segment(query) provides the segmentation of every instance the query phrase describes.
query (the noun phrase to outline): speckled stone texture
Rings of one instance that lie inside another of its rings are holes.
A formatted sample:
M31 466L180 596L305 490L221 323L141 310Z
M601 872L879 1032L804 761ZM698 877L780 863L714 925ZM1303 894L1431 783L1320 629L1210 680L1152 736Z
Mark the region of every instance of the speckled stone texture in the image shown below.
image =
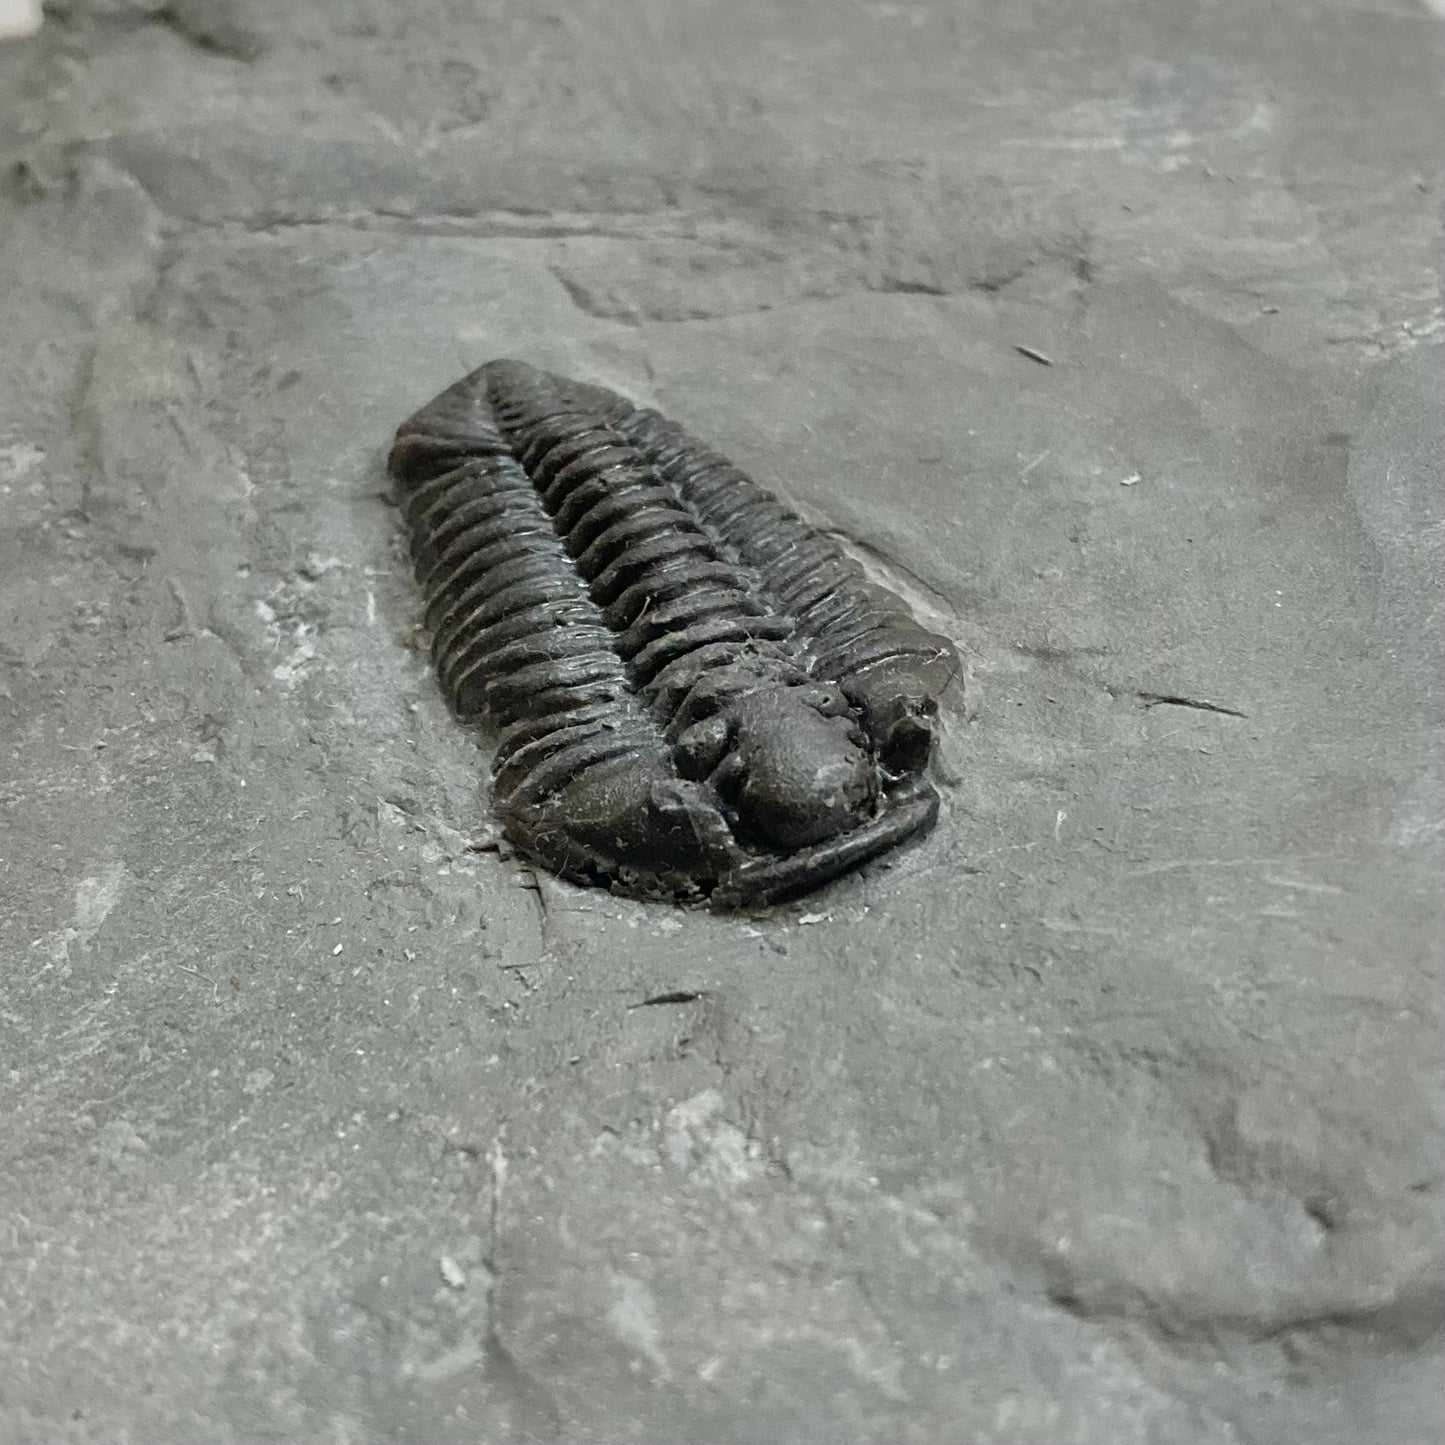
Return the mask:
M1410 0L1187 4L356 0L68 0L37 37L0 48L0 1441L9 1442L562 1442L1408 1445L1438 1440L1442 1299L1442 447L1441 8ZM511 354L661 407L826 529L964 652L970 710L947 719L939 827L923 845L767 917L696 916L535 878L490 837L485 755L446 712L416 634L417 604L381 464L395 422L482 359Z

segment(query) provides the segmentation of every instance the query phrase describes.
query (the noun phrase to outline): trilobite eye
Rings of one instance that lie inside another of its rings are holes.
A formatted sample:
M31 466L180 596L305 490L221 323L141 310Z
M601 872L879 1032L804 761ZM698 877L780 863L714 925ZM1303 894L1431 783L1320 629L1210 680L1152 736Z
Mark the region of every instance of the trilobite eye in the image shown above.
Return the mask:
M850 711L847 701L837 689L816 687L808 688L807 697L812 706L824 716L829 718L848 716Z
M919 772L926 766L934 738L934 730L922 717L907 715L894 724L880 747L879 754L880 765L889 777L896 778Z
M711 716L690 726L680 735L675 746L679 770L685 777L697 779L705 778L715 770L726 755L730 744L732 730L725 715L715 713Z
M881 704L876 703L869 708L870 729L877 742L877 755L885 775L895 778L919 772L927 763L937 734L937 704L932 698L906 695L894 695Z

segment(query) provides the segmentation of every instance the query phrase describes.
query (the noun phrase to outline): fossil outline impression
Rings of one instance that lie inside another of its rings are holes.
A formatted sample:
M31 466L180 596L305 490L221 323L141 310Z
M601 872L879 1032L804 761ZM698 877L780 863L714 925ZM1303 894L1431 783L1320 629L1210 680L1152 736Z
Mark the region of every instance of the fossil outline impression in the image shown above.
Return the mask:
M924 775L936 731L938 699L959 671L953 644L919 625L900 598L874 585L835 544L674 423L603 388L573 382L513 360L486 363L415 413L399 428L388 463L406 519L440 686L457 716L495 730L494 801L508 839L525 855L564 877L632 894L733 907L764 904L811 889L932 826L939 798Z

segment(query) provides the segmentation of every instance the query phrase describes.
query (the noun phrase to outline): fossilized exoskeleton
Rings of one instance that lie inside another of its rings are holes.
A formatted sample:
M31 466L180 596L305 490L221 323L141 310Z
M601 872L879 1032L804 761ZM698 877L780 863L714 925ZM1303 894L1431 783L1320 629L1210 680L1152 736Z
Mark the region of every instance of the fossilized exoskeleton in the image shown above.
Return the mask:
M764 903L814 887L932 825L939 799L924 775L935 733L938 699L959 669L953 644L921 626L898 597L878 587L832 542L672 422L607 390L570 381L514 361L493 361L445 391L401 425L389 461L407 521L440 685L459 718L488 723L495 733L494 800L507 837L523 854L565 877L639 895L735 906Z

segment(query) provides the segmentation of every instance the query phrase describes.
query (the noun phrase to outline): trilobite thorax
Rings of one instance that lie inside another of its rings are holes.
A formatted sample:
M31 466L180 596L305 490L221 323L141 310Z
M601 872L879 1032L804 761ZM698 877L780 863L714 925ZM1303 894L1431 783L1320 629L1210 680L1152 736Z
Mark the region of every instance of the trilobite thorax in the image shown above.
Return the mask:
M438 677L455 712L495 730L494 795L507 834L522 851L565 876L645 895L708 899L722 906L765 901L818 884L931 824L938 799L924 777L940 695L957 670L952 644L919 626L899 599L873 586L839 549L721 458L655 412L635 409L618 395L505 360L481 367L416 413L399 430L390 463L408 522Z

